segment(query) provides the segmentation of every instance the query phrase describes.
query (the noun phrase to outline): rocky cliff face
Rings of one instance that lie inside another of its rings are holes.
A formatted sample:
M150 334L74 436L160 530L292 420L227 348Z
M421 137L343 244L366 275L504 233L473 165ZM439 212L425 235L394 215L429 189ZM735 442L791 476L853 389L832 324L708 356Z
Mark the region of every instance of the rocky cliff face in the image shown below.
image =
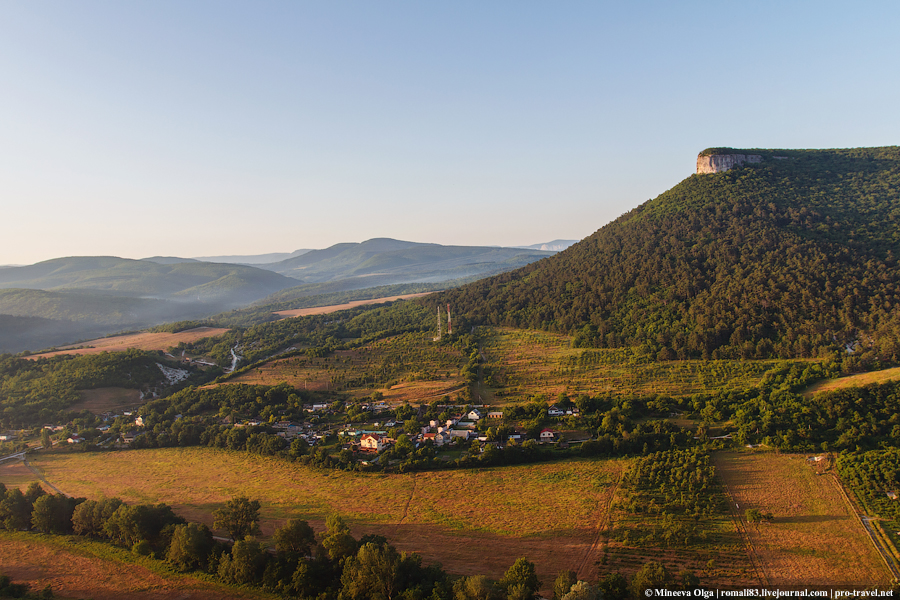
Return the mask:
M697 159L697 174L717 173L729 170L730 168L747 163L758 163L762 161L761 155L733 154L713 154L711 155L700 155Z

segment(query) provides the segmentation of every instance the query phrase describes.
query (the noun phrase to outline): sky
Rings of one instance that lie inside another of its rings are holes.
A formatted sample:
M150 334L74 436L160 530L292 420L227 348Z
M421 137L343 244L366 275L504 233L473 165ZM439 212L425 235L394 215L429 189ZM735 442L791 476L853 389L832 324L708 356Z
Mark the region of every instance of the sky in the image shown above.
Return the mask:
M746 148L819 148L897 145L900 141L900 3L807 1L701 2L393 1L249 2L176 0L81 1L0 0L0 264L28 264L60 256L111 255L131 258L284 252L380 237L455 245L524 245L560 239L580 239L694 173L697 153L713 145Z

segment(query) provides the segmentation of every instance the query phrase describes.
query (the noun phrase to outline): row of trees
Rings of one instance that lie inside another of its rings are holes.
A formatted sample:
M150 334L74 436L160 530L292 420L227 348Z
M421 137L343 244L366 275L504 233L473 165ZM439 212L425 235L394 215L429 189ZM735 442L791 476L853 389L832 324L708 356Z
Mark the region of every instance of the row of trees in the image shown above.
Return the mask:
M696 448L653 453L637 458L623 478L624 494L617 507L626 513L637 517L641 525L633 529L626 529L615 533L626 543L640 545L687 546L706 539L707 533L705 524L725 513L725 500L706 451Z

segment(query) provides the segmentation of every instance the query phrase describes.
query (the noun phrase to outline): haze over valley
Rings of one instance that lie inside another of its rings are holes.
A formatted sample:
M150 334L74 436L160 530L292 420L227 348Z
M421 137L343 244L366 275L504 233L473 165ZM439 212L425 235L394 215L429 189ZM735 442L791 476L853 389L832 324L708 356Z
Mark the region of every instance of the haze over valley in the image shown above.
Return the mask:
M401 2L71 2L37 0L0 3L0 597L45 598L384 600L639 600L651 597L896 597L900 580L900 92L898 3L805 3Z

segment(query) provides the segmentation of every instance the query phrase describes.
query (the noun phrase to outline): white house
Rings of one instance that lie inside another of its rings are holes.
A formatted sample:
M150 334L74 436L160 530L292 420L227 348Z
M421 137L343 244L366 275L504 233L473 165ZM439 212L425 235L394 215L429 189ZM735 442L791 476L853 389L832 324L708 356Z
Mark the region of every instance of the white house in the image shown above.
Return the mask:
M484 417L481 412L477 409L473 409L465 415L468 420L473 421L477 421Z
M381 436L369 434L365 434L361 437L360 444L360 450L378 452L384 449L387 444L387 438Z
M540 433L539 437L541 442L554 442L556 439L556 433L549 429L545 427Z

